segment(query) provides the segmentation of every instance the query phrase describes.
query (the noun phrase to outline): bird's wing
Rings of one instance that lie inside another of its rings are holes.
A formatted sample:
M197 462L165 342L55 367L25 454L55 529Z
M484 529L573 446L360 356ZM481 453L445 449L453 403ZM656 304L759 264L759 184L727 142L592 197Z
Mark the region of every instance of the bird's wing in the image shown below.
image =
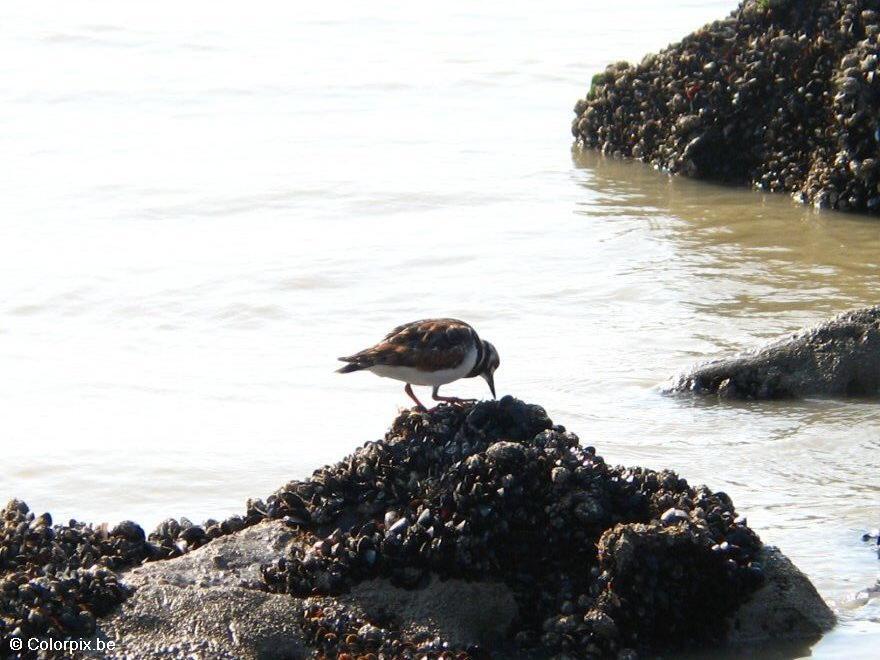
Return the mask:
M460 364L476 340L476 333L467 323L453 319L426 319L402 325L396 328L378 344L342 360L357 364L363 368L379 364L391 366L404 366L426 371L431 371L455 367Z

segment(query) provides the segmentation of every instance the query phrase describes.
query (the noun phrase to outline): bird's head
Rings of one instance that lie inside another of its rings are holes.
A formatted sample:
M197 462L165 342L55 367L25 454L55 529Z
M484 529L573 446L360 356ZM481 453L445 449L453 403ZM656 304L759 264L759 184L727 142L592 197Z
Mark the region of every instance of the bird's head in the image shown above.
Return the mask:
M483 353L482 368L479 375L485 379L491 391L493 398L496 397L494 383L494 373L500 364L500 359L497 350L490 342L483 340L482 343Z

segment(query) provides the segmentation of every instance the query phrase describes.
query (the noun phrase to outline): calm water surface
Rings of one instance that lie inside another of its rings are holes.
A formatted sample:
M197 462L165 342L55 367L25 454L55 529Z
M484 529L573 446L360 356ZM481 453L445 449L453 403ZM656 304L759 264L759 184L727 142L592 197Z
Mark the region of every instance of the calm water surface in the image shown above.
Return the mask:
M571 151L570 110L593 74L615 59L637 59L732 9L734 2L522 2L440 3L424 9L404 3L230 3L195 0L189 3L5 2L0 10L0 371L1 499L17 495L39 511L96 522L133 518L150 527L169 514L201 520L242 511L243 503L377 438L407 399L398 384L366 375L336 376L334 358L370 344L398 322L437 314L470 319L503 353L498 389L538 403L612 462L674 468L690 480L727 491L766 541L782 546L839 612L843 625L810 651L816 657L870 657L880 638L880 603L862 605L854 596L877 579L877 557L858 537L880 519L880 408L872 402L810 401L780 405L691 402L659 396L656 385L696 360L744 348L853 306L877 303L880 225L867 219L812 212L780 197L668 178L648 168ZM450 393L485 396L480 380L450 387Z

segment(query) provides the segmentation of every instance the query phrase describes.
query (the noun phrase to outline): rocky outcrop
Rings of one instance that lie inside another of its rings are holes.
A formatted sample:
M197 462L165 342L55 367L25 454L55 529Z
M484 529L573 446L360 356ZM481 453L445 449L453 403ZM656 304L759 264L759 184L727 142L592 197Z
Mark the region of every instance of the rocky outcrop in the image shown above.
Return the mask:
M665 50L645 57L640 64L616 63L595 77L588 96L576 104L572 132L581 144L607 153L642 160L669 171L696 177L753 185L766 190L782 191L820 207L880 213L880 69L880 3L875 0L746 0L727 18L701 28Z
M169 657L256 658L355 657L372 653L388 657L539 658L561 653L574 658L622 657L763 641L784 635L811 642L833 624L833 615L803 575L773 549L764 547L724 494L692 486L672 472L610 466L563 427L553 424L542 408L507 397L499 401L401 414L383 441L369 443L339 463L317 470L309 480L291 482L267 499L251 501L243 518L200 526L167 521L148 539L133 522L110 531L81 526L75 539L68 526L48 526L18 502L7 507L2 545L4 645L29 635L91 636L115 647L101 657L136 658ZM52 563L44 564L56 537L72 539ZM86 622L62 618L66 610L99 614ZM195 526L189 536L199 541L190 546L180 537ZM91 573L103 576L91 592Z
M674 379L666 390L675 393L705 394L738 399L774 399L815 396L838 397L875 395L880 393L880 306L848 311L825 323L734 357L707 362Z

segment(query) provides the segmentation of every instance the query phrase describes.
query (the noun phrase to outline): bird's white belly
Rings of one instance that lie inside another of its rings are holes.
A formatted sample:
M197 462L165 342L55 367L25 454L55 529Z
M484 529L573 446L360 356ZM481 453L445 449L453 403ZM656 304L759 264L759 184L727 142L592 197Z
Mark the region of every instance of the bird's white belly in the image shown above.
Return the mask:
M379 376L390 378L405 382L413 385L428 386L438 386L450 383L467 375L475 366L477 358L477 351L474 346L467 354L461 364L453 368L436 371L422 371L413 367L382 365L374 365L368 370Z

